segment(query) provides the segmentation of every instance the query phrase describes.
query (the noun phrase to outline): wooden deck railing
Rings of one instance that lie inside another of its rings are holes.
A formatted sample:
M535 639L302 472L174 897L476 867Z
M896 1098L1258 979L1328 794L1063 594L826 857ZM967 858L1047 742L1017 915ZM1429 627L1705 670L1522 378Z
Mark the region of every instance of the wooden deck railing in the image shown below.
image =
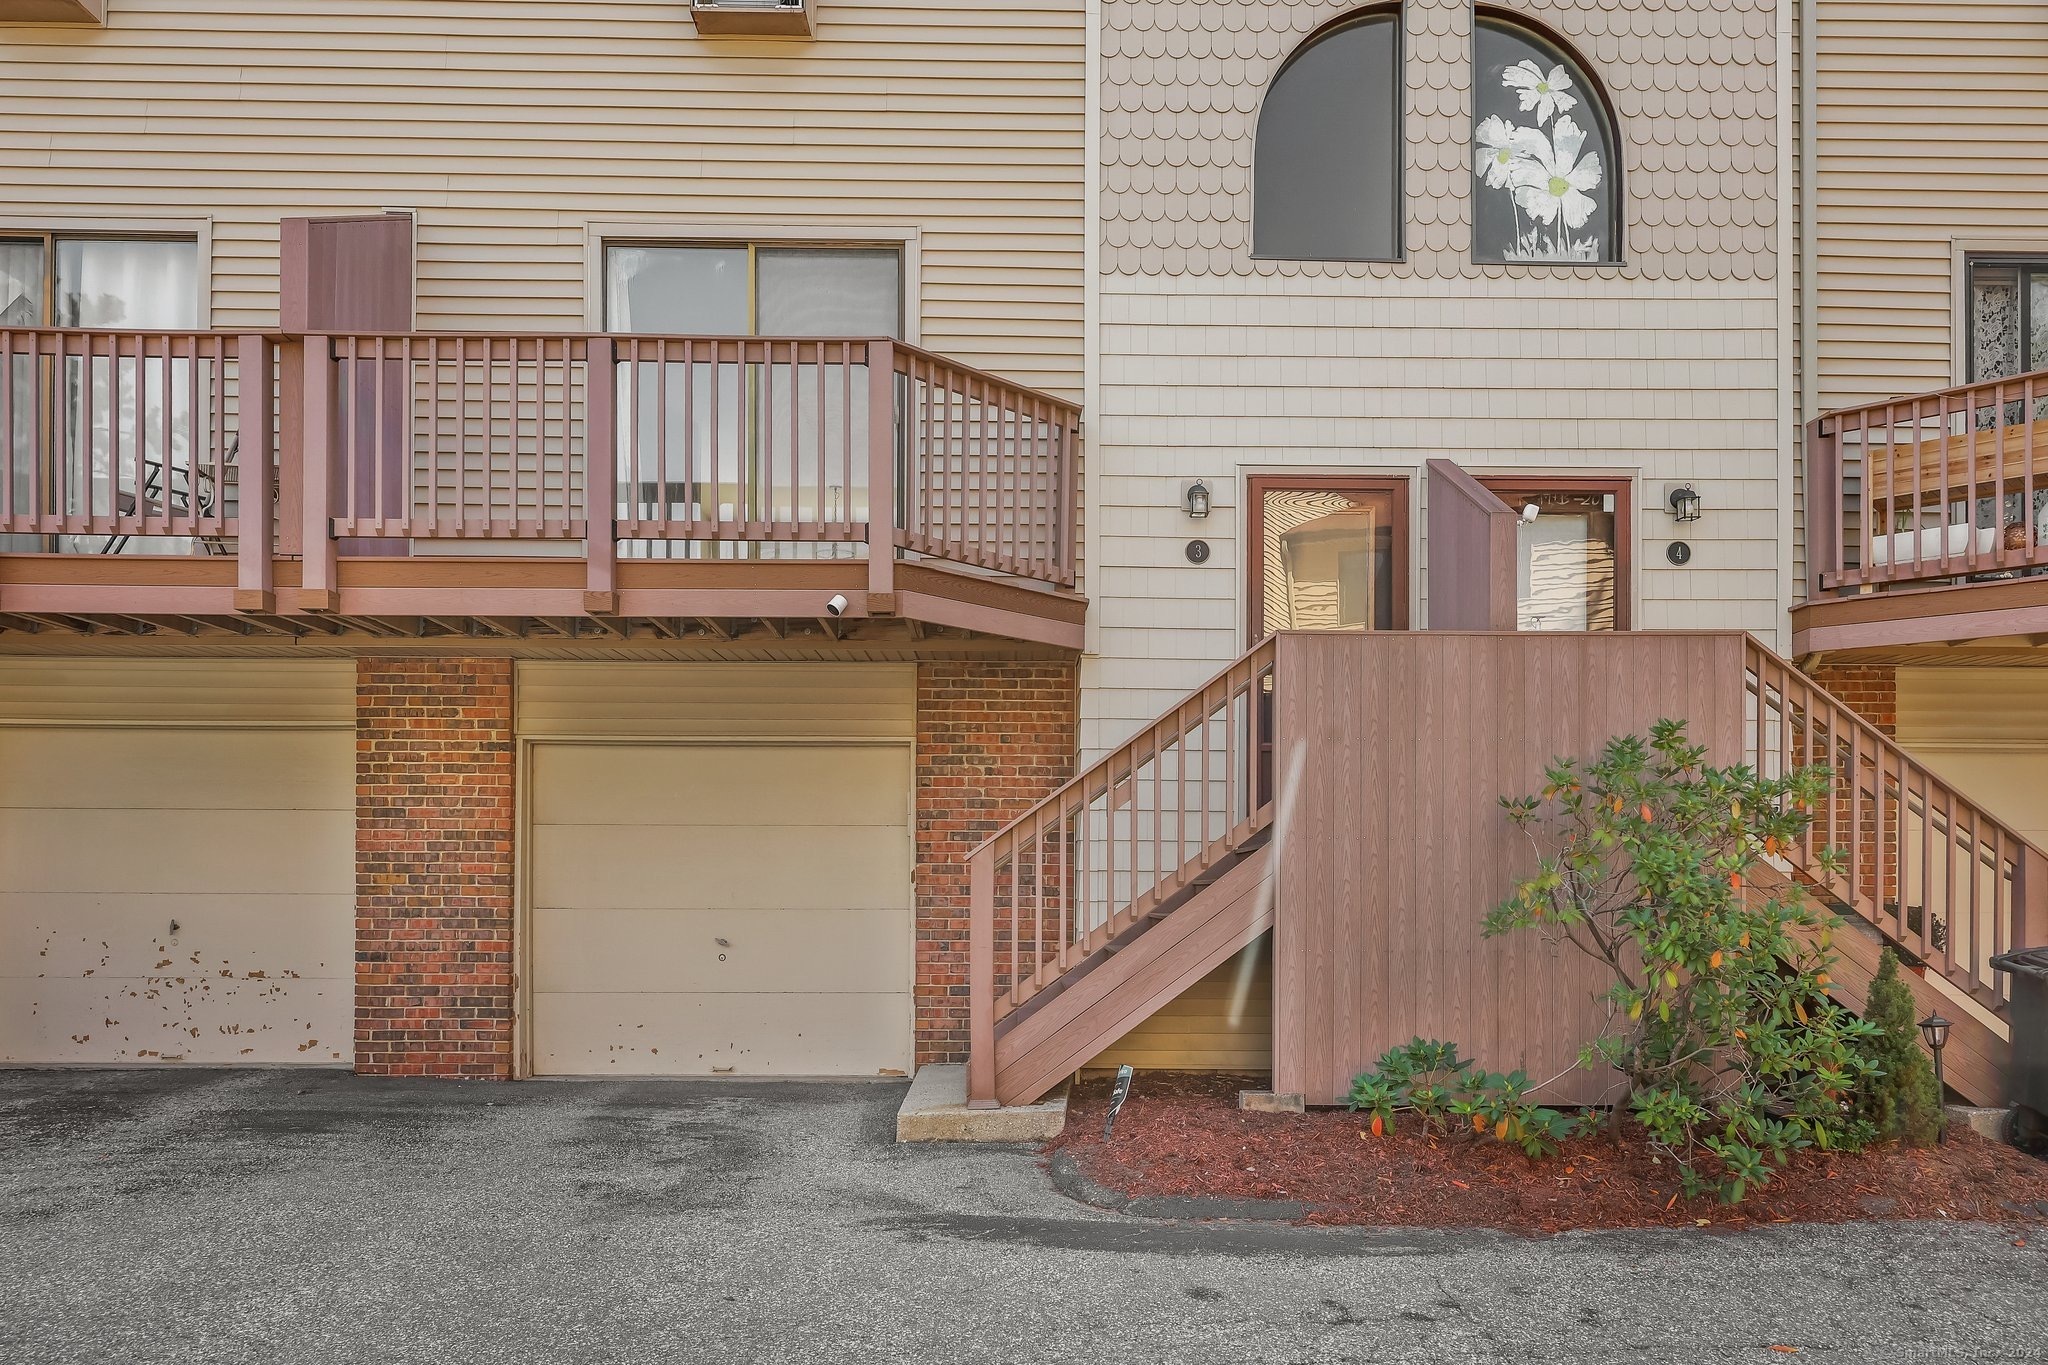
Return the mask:
M1866 586L1921 585L2048 564L2048 370L1830 412L1808 424L1806 436L1807 525L1813 589L1817 592Z
M970 1100L994 1103L994 1031L1000 1022L1075 966L1102 951L1270 823L1273 809L1265 763L1270 739L1274 639L1269 638L1190 695L1154 724L1104 757L991 837L970 855Z
M1802 765L1826 764L1836 772L1834 794L1799 845L1784 854L1804 876L1860 918L1979 1000L1995 1008L2007 986L1989 965L1992 955L2037 941L2048 928L2048 855L1910 757L1897 744L1785 660L1750 638L1745 658L1747 761L1772 776ZM1844 864L1837 873L1822 871L1816 854L1829 847L1838 851Z
M1075 583L1079 412L1073 405L890 339L416 334L301 336L0 329L0 420L9 477L0 480L0 531L45 538L44 549L106 551L122 538L175 536L218 549L239 536L252 478L270 479L272 449L287 508L281 547L305 557L304 587L315 594L332 586L339 540L355 553L406 554L419 542L509 543L582 541L595 598L606 597L618 555L721 558L743 543L755 557L867 557L870 591L890 591L890 566L902 552L1068 587ZM245 376L262 367L259 402ZM273 364L289 373L290 383L270 383Z

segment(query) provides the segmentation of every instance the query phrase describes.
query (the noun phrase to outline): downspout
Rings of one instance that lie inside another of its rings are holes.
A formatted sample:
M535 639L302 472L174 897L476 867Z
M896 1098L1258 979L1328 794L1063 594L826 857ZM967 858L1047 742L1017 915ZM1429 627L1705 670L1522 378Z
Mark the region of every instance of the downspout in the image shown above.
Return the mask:
M1817 172L1817 70L1818 0L1797 0L1800 12L1798 75L1800 92L1798 210L1801 230L1800 267L1801 353L1799 359L1802 421L1819 415L1812 408L1817 399L1817 350L1814 331L1817 321L1816 249L1817 213L1815 208Z

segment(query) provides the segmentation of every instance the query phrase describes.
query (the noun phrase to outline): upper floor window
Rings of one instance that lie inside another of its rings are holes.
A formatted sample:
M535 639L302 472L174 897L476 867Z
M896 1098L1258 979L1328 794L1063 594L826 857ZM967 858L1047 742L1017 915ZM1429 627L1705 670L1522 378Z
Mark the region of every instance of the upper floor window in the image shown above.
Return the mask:
M0 234L0 326L192 330L199 326L198 252L196 242L189 238Z
M2005 258L1972 258L1968 265L1968 311L1967 382L2006 378L2048 367L2048 259Z
M1602 96L1582 67L1560 48L1528 30L1500 19L1481 17L1475 28L1474 109L1474 254L1482 262L1600 263L1619 261L1621 189L1612 123Z
M706 336L756 335L901 338L903 327L902 254L896 248L645 243L608 245L605 266L606 326L613 331Z
M1270 85L1259 117L1254 147L1253 254L1263 259L1392 260L1401 256L1401 81L1398 12L1379 12L1338 23L1311 38L1284 63Z

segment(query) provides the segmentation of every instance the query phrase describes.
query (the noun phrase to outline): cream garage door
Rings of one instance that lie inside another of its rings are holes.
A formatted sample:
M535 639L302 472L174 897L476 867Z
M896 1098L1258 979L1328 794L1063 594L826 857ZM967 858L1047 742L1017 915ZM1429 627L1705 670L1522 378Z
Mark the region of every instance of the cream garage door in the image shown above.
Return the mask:
M902 744L643 742L621 744L545 742L533 745L530 778L531 1045L534 1071L543 1074L873 1074L909 1071L913 1058L913 926L910 750Z
M44 725L0 729L0 1062L72 1064L348 1064L353 1059L353 735L344 729Z

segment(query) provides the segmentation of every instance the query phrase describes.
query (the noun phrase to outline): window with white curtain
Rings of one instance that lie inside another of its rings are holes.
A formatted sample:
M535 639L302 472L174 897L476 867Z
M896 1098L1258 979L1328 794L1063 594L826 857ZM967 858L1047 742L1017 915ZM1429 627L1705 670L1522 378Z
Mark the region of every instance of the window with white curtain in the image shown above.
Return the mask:
M19 355L8 378L12 412L7 463L17 506L25 506L36 461L68 465L65 512L81 513L171 505L226 496L194 472L194 451L206 448L218 414L192 408L195 389L205 405L212 377L191 374L192 360L73 358L57 368ZM0 233L0 326L189 331L201 325L198 246L193 238ZM194 548L182 539L81 536L57 536L53 545L16 535L0 548L95 552L178 553ZM64 449L39 449L32 421L37 385L49 403L62 405L66 414ZM116 449L142 452L139 485L128 467L115 479L112 455Z

